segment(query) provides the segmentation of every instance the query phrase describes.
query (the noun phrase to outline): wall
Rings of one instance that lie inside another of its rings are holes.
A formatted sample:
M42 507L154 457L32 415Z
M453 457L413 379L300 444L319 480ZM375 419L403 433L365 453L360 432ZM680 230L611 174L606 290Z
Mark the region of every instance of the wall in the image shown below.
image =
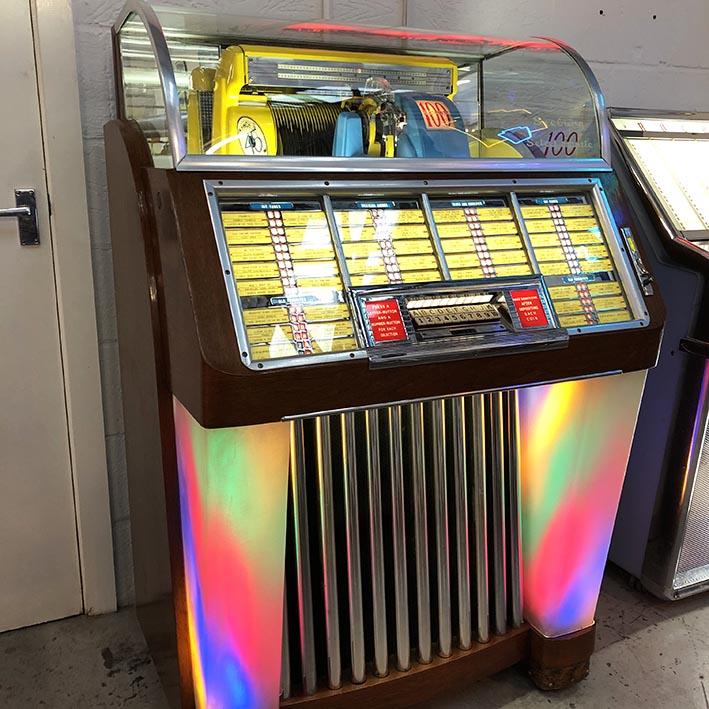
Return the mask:
M709 111L709 51L704 40L709 21L709 3L705 0L665 0L653 9L643 0L621 0L594 4L579 0L449 0L442 2L367 0L238 0L215 2L204 0L173 0L170 4L209 9L221 7L233 14L256 15L303 20L326 16L337 20L387 25L405 25L511 37L552 36L570 43L590 62L605 91L609 105ZM104 402L118 594L120 605L130 604L133 595L126 477L112 271L107 209L102 137L102 125L116 113L113 95L110 29L122 6L122 0L73 0L78 68L85 153Z

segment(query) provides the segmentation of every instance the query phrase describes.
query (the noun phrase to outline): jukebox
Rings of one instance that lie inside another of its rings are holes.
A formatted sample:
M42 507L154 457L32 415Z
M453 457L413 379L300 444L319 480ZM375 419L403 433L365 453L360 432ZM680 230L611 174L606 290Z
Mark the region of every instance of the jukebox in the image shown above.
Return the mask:
M647 369L656 361L665 313L657 290L649 292L642 231L615 185L602 95L589 68L573 50L553 40L520 41L403 29L239 19L156 8L132 0L114 26L119 118L105 128L137 596L148 641L172 640L177 651L182 704L201 707L348 706L412 706L444 688L525 661L540 688L560 688L585 677L593 647L595 606Z
M611 559L636 577L649 590L662 598L677 599L709 588L709 452L707 423L709 416L709 332L707 280L709 273L709 183L706 167L709 156L709 116L689 113L612 109L612 126L615 139L617 173L637 210L647 222L644 229L649 247L648 258L666 299L668 323L657 366L648 377L611 549Z

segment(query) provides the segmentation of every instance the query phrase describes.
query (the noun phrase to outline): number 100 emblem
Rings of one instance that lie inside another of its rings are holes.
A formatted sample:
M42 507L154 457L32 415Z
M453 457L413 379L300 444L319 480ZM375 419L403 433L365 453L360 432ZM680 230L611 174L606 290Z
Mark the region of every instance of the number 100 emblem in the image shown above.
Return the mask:
M418 100L416 103L422 115L426 127L433 130L440 129L449 129L454 128L454 121L449 109L446 104L440 101L428 100Z

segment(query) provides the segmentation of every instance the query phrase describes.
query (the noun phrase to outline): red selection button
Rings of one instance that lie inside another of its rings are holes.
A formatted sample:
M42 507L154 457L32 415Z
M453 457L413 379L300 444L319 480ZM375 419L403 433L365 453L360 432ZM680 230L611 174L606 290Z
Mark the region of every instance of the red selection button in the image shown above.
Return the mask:
M398 301L394 298L389 299L365 301L365 306L374 342L381 343L407 340L407 334Z
M544 327L548 326L548 320L539 293L536 289L527 289L521 290L509 291L521 324L523 328L527 328Z

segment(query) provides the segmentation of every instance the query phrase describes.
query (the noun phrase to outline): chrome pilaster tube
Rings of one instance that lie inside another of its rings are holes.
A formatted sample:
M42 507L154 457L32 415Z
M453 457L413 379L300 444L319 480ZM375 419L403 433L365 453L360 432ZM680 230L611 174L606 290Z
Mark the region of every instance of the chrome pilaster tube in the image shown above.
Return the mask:
M467 465L466 457L467 447L467 434L464 397L457 397L446 402L446 419L450 454L448 464L452 470L454 495L456 567L458 610L458 646L462 649L469 649L472 645L470 542L470 531L469 527Z
M430 461L432 465L433 489L435 551L438 625L438 654L444 657L451 655L452 637L451 616L450 571L447 480L446 469L446 450L445 403L442 399L426 403L429 424L427 441L430 445Z
M396 666L399 671L407 671L410 667L410 645L406 532L405 519L406 515L404 483L402 430L402 407L396 406L387 407L387 430L389 446L389 464L391 496L392 544L394 583L394 607L396 650Z
M347 573L350 650L352 682L357 684L364 682L365 675L364 625L362 603L362 585L357 481L356 427L354 413L341 414L342 439L344 507L346 534Z
M489 638L489 584L488 561L487 484L486 411L484 395L475 395L468 399L470 409L466 419L471 445L471 449L467 458L471 467L470 483L472 491L472 508L474 532L475 571L477 638L478 642L487 642Z
M320 520L320 543L324 590L325 630L327 650L327 667L328 685L332 690L341 687L341 662L339 616L335 546L335 530L333 508L332 477L332 453L330 429L330 421L328 417L318 417L315 422L319 512Z
M385 676L388 671L388 649L387 642L385 574L382 505L379 411L374 409L364 412L367 452L367 482L369 502L369 529L372 600L372 614L374 653L374 671L377 676Z
M296 569L296 591L298 602L298 615L300 658L303 691L307 695L315 693L317 678L314 645L313 612L308 509L307 502L304 423L301 419L291 422L290 433L290 479L293 508L293 529Z
M513 628L520 627L523 621L523 613L521 579L521 503L520 490L521 482L520 459L520 440L518 395L516 389L506 393L507 405L507 499L508 507L507 522L509 563L510 622Z
M432 661L431 633L428 540L427 499L425 473L424 405L420 403L408 405L410 436L410 467L412 483L414 522L415 569L417 600L417 626L419 661L426 664Z
M289 640L288 612L287 603L287 597L284 588L283 618L282 641L281 664L280 695L282 699L288 699L290 696L291 686L290 663Z
M494 392L486 395L489 414L490 446L489 461L490 496L492 543L493 619L495 634L502 635L507 631L507 590L506 586L507 572L505 479L505 457L504 452L505 422L502 392Z

